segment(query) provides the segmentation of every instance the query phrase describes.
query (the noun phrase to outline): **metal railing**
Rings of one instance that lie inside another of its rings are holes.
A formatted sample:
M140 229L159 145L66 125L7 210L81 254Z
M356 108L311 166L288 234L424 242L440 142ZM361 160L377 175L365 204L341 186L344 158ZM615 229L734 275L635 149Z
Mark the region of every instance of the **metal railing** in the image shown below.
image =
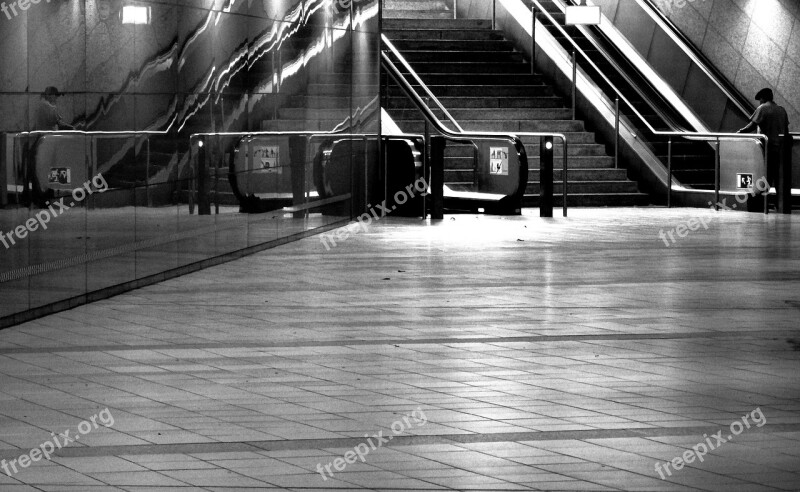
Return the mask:
M432 125L441 134L448 138L455 140L496 140L500 139L512 142L518 151L526 152L521 137L556 138L562 140L563 156L563 216L568 217L568 142L565 134L554 132L517 132L513 133L464 131L438 99L430 90L397 49L383 33L381 37L387 49L381 51L382 63L391 77L393 78L422 113L426 121ZM444 126L431 109L389 57L387 51L393 55L409 73L431 101L440 109L459 131L453 131ZM525 184L527 184L527 176L525 176Z
M198 132L190 135L190 150L192 154L192 162L197 162L196 176L201 177L205 176L205 166L207 158L207 141L228 137L236 139L244 144L246 155L250 155L250 146L253 139L260 137L282 138L295 137L305 138L308 143L325 139L346 139L364 142L364 155L365 163L369 161L369 151L367 143L371 140L378 140L382 142L398 139L423 141L424 137L420 134L406 133L387 135L379 135L375 133L351 133L336 131L255 131L251 132ZM304 170L303 172L304 187L303 197L294 196L294 204L290 207L283 207L283 212L305 212L311 209L344 201L354 198L352 193L346 193L339 196L315 200L311 200ZM195 192L198 198L198 210L200 214L210 214L210 205L207 197L212 193L216 194L218 184L219 172L215 172L215 180L212 191L201 181L197 182ZM369 189L367 176L368 166L364 165L364 177L363 196L365 204L369 202ZM381 154L380 158L384 166L388 165ZM219 204L215 201L217 215ZM384 167L384 176L389 175ZM384 193L386 193L386 183L384 183ZM385 217L385 210L380 214ZM239 174L246 174L246 170ZM301 163L304 167L307 162Z
M42 140L38 137L59 136L75 136L88 137L90 141L90 152L82 154L82 161L88 166L86 180L98 172L97 157L97 140L102 139L135 138L145 137L145 182L147 201L151 203L150 186L149 180L152 158L151 160L150 137L157 136L164 137L171 134L166 131L97 131L75 130L36 130L32 131L7 133L13 141L12 157L13 183L6 183L7 187L14 187L17 197L16 202L20 205L20 196L26 196L30 198L28 205L33 205L33 195L37 162L35 158L37 149ZM34 139L31 143L23 148L19 143L24 138ZM17 161L18 157L24 164L19 166ZM22 176L17 176L17 172L21 172ZM89 159L88 164L86 160L87 155ZM136 147L135 140L132 146Z

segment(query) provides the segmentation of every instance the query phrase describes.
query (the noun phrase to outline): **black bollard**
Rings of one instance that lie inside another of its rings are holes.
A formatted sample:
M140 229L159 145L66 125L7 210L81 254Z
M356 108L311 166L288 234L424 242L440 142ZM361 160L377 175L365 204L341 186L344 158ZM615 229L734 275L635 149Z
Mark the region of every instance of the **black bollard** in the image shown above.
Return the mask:
M542 137L540 143L540 192L539 196L540 208L540 217L545 217L552 218L554 201L553 195L554 191L554 145L552 137Z

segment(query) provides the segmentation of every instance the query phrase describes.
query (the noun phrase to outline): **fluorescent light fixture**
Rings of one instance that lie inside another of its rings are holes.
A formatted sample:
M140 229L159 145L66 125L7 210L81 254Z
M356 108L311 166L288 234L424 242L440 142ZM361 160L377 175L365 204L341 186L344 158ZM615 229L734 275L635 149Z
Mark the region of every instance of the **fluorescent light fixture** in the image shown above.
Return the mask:
M601 14L600 6L566 6L566 25L596 25L600 24Z
M150 7L146 6L126 5L122 7L122 24L150 24Z

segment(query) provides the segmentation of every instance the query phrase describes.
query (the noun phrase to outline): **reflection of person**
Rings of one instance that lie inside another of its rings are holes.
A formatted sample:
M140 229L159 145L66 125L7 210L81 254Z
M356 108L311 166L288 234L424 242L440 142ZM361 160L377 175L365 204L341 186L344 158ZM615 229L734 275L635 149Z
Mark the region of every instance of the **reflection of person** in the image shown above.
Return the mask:
M774 102L774 95L772 89L766 88L758 92L756 98L761 103L752 116L748 125L738 131L738 133L749 133L757 129L759 133L765 134L769 138L767 151L768 159L767 179L771 186L777 186L777 182L780 162L782 139L781 135L789 135L789 122L786 110Z
M36 120L34 130L49 130L53 131L58 130L72 130L74 127L65 122L59 113L57 105L57 98L62 95L56 87L49 86L45 90L41 96L36 114Z

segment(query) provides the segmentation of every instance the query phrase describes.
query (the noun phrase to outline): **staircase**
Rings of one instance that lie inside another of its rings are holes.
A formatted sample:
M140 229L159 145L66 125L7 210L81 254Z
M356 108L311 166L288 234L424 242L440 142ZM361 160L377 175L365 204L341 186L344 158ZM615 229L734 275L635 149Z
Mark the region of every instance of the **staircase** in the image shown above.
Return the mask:
M530 65L500 33L491 29L491 20L452 19L452 2L426 2L414 0L388 0L384 8L384 31L436 96L465 130L508 132L557 132L566 134L569 142L569 205L574 206L630 206L647 204L650 198L639 191L636 183L628 179L626 169L616 169L604 143L599 143L597 135L580 120L572 121L572 112L550 84L540 76L530 75ZM444 181L451 189L469 191L473 186L473 149L467 145L447 144ZM394 89L389 95L387 110L404 131L418 133L423 131L424 121L405 95ZM539 139L523 138L528 155L529 177L523 205L530 207L537 206L539 199ZM556 145L555 183L556 203L560 204L563 187L563 177L560 169L561 147Z

